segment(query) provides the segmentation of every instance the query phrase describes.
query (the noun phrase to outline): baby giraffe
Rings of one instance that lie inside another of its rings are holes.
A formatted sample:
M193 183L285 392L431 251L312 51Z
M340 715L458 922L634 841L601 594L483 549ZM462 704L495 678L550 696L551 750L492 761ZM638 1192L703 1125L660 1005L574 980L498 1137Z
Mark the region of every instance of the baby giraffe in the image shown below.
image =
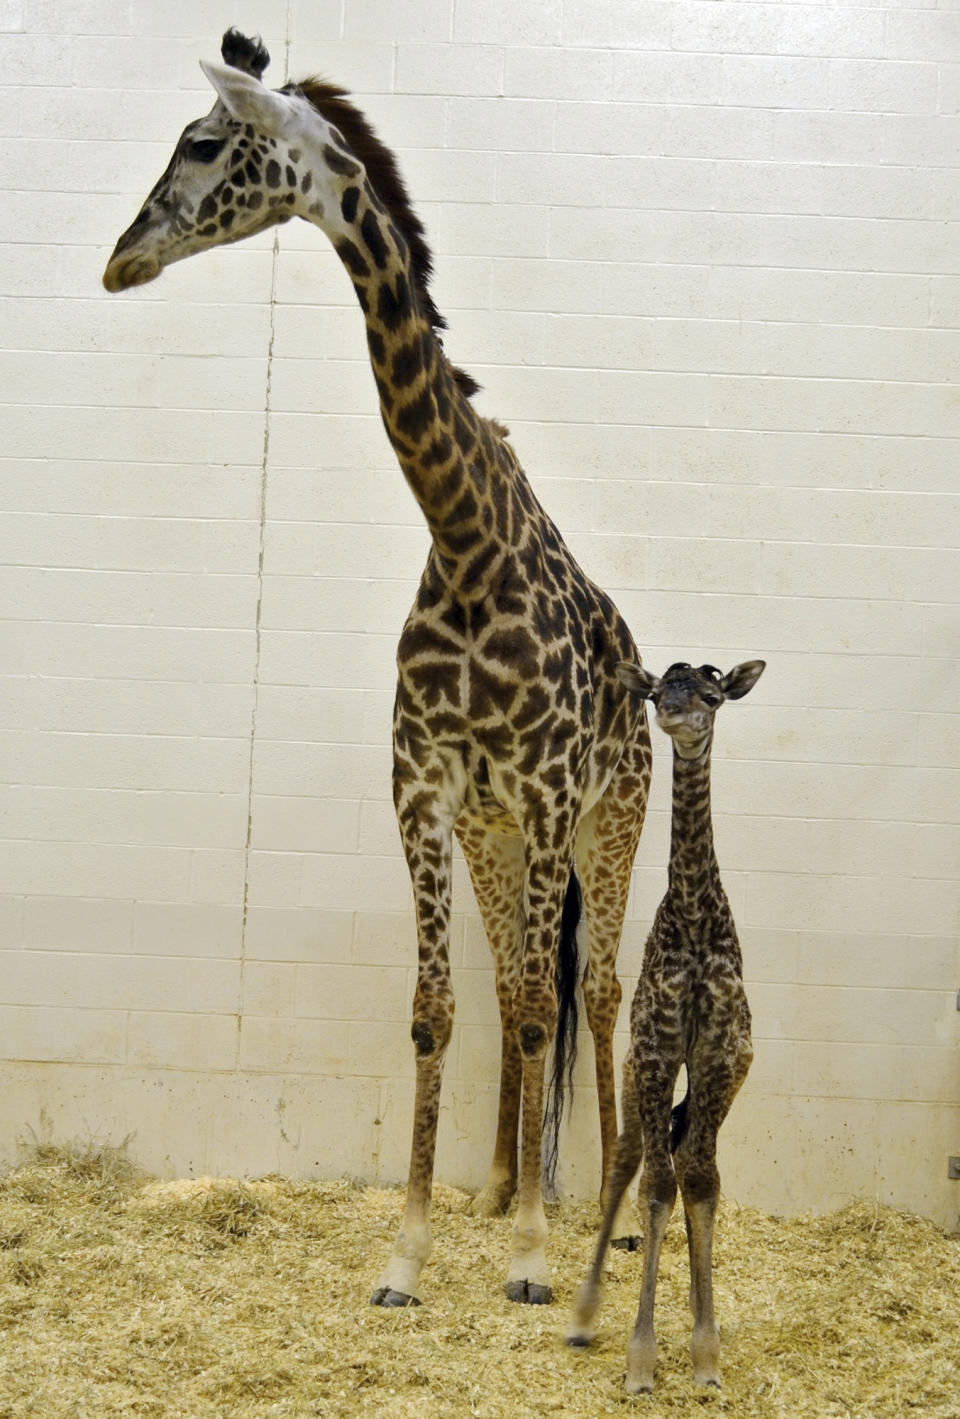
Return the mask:
M710 760L714 715L725 699L743 698L758 680L766 662L749 660L724 675L712 666L672 665L660 680L638 665L621 663L617 674L631 692L654 703L657 723L673 739L673 806L668 888L655 916L631 1010L631 1042L624 1068L622 1125L592 1266L578 1293L568 1342L575 1347L589 1344L599 1303L603 1260L620 1203L642 1160L640 1205L647 1217L644 1269L637 1320L627 1348L627 1392L640 1393L652 1390L656 1349L653 1321L655 1291L661 1246L679 1185L684 1207L691 1275L690 1304L694 1319L691 1350L696 1381L719 1387L719 1336L713 1310L711 1260L713 1225L719 1193L716 1147L719 1129L752 1061L751 1019L743 985L741 951L714 851L710 807ZM687 1096L671 1111L674 1087L682 1063L687 1071Z

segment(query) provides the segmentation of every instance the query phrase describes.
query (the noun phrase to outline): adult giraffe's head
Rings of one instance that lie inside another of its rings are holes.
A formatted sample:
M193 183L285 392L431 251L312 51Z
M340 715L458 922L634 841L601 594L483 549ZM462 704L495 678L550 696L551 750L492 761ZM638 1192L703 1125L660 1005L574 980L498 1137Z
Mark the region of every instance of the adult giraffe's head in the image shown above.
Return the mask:
M221 51L226 64L201 64L219 98L208 115L186 125L166 169L150 193L133 223L119 239L102 278L107 290L116 291L154 280L165 266L213 246L242 239L304 210L317 197L302 192L296 138L313 110L301 94L269 91L259 79L270 58L259 40L250 40L230 29L224 37Z
M632 693L653 703L658 725L670 736L681 759L699 758L710 745L715 714L726 699L740 699L752 689L765 668L765 661L754 660L738 664L725 675L711 664L695 668L686 663L673 664L660 679L640 665L625 662L618 665L618 677Z
M259 39L248 39L233 28L225 33L220 51L225 63L200 65L219 97L210 114L186 126L168 165L131 226L121 236L102 277L107 290L118 291L154 280L165 266L212 247L239 240L298 215L323 228L349 269L356 271L355 251L358 246L370 252L377 266L383 258L377 225L386 220L396 245L403 248L419 311L436 332L446 326L429 291L433 259L394 157L341 87L314 77L274 92L260 81L270 57ZM457 379L467 394L478 387L458 370Z

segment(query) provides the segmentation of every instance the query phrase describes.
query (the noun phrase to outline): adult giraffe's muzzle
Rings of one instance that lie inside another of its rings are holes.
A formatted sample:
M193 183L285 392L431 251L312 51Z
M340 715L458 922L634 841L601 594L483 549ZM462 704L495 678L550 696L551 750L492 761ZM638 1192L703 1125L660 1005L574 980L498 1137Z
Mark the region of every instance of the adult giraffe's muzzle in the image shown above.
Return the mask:
M144 236L156 230L157 222L150 221L144 209L118 240L105 269L102 279L104 287L112 293L149 282L160 274L162 264L154 252L143 249Z
M113 255L108 263L102 278L103 284L108 291L113 293L150 282L158 276L162 268L159 262L154 258L142 256Z

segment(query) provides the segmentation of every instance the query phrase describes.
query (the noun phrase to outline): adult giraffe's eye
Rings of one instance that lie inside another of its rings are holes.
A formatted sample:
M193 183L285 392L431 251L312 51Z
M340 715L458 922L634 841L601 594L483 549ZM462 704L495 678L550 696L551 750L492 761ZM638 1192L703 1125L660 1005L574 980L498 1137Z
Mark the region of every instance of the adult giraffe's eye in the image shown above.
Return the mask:
M186 157L191 160L206 164L212 163L225 146L226 139L202 139L191 142L186 149Z

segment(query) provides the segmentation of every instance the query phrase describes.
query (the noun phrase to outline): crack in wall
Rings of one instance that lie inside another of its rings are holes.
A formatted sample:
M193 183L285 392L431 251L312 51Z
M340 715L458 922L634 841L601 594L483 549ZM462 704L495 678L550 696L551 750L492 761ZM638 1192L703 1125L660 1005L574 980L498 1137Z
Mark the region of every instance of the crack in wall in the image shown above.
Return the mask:
M271 262L271 282L269 302L269 328L264 395L264 429L260 468L259 533L253 686L248 764L247 815L244 855L240 950L240 983L237 1019L235 1069L240 1068L247 953L247 935L253 820L254 775L262 645L262 619L267 491L272 405L272 386L279 249L279 227L274 232ZM290 12L292 0L287 2L283 65L284 84L288 79L290 46Z
M237 1016L236 1067L240 1066L240 1048L245 997L246 938L247 934L253 818L254 766L259 698L262 639L262 620L264 560L273 360L275 329L275 303L279 241L275 232L272 255L269 332L264 399L264 432L260 471L259 536L252 709L249 742L246 834L245 839L240 954L240 1002Z

